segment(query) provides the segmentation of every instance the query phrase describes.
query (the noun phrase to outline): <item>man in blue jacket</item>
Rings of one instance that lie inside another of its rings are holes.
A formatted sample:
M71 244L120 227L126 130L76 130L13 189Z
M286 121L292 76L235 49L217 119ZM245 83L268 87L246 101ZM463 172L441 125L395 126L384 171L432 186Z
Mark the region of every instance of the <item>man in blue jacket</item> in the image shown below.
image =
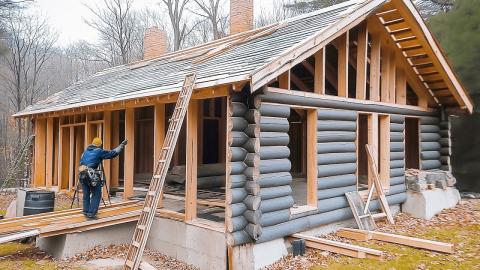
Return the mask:
M128 141L124 140L119 146L112 150L104 150L102 147L102 140L97 137L93 139L92 144L88 146L82 155L80 161L79 176L83 192L83 214L90 219L95 219L97 214L102 194L102 188L104 184L101 177L101 173L98 169L101 162L105 159L111 159L117 157L123 150Z

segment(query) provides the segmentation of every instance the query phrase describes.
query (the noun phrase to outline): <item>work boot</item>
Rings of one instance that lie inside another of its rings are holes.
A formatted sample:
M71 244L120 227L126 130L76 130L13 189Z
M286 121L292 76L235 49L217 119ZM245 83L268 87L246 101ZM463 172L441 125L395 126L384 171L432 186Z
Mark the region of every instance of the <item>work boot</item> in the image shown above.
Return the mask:
M88 214L87 217L87 219L92 220L96 220L97 218L97 216L93 214Z

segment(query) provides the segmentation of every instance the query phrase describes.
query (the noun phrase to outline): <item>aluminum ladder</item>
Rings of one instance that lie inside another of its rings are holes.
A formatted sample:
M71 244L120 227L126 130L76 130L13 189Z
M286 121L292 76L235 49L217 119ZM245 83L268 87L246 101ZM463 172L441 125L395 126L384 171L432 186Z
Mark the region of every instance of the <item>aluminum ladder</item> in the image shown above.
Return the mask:
M131 270L136 270L139 268L146 243L148 238L149 232L155 216L157 207L160 199L169 165L171 161L176 144L193 90L196 79L196 73L191 73L186 76L171 118L169 121L169 127L165 137L164 143L157 161L150 184L149 189L146 195L143 209L134 232L124 266L124 269Z

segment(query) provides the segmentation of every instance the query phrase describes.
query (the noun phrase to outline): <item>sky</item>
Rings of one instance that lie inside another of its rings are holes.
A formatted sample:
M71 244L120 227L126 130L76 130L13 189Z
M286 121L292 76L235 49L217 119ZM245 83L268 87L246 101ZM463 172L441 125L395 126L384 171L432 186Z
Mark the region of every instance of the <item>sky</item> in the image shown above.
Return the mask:
M58 46L66 46L78 40L85 40L93 43L96 41L97 37L95 30L93 29L84 22L84 19L91 18L91 13L85 5L92 6L99 5L104 1L96 0L35 0L33 4L29 8L31 12L37 12L46 17L50 23L59 35L57 43ZM263 9L271 9L276 2L278 5L278 0L254 0L255 4L254 8L254 12ZM146 7L157 6L160 0L134 0L134 8L140 9ZM224 0L225 5L228 5L228 0ZM224 7L228 10L228 6Z

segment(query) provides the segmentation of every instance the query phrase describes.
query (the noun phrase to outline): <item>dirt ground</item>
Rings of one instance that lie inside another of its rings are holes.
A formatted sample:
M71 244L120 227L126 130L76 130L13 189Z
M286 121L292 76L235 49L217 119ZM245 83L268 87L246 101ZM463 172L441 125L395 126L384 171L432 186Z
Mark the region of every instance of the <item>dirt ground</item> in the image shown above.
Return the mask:
M326 238L385 251L386 255L382 261L371 259L356 259L308 248L305 256L292 257L291 255L285 257L277 263L265 268L265 270L304 269L381 269L392 270L415 269L421 270L432 269L453 269L457 270L470 269L480 269L480 199L471 200L463 200L456 208L445 210L429 221L413 218L406 214L401 213L395 217L395 225L377 222L380 231L389 232L451 243L455 244L456 253L449 255L375 241L366 243L346 240L332 235L325 236ZM127 251L127 245L118 245L105 248L99 247L66 260L57 260L35 248L34 244L14 242L0 245L0 269L93 269L86 263L95 259L118 258L123 259ZM158 269L195 269L194 267L183 264L174 259L152 251L147 250L144 259ZM70 198L66 197L57 200L56 209L70 206ZM0 200L0 209L5 209L8 197L1 195ZM117 269L109 267L102 269ZM14 197L10 196L10 200Z

